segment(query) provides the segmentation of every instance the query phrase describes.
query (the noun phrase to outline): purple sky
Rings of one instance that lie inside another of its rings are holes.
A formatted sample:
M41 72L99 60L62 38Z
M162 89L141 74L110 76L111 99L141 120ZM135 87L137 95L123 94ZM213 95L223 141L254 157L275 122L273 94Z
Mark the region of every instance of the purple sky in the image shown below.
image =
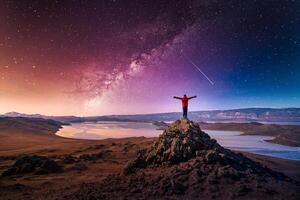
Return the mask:
M216 0L148 1L138 0L90 1L36 1L14 1L4 0L0 10L0 113L12 111L58 115L90 115L147 113L181 111L180 102L171 98L175 95L198 95L197 99L192 100L190 110L222 109L246 107L300 107L300 48L299 3L295 1L222 1ZM214 82L212 86L198 70L183 57L181 51L190 59Z

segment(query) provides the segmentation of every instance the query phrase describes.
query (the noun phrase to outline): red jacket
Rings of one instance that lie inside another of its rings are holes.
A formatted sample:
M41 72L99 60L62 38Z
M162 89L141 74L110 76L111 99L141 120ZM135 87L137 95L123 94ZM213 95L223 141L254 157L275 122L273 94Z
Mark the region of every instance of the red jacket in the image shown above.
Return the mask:
M196 96L190 97L185 96L181 97L178 97L174 96L174 98L179 99L182 101L182 107L187 107L188 105L188 101L193 98L196 98Z

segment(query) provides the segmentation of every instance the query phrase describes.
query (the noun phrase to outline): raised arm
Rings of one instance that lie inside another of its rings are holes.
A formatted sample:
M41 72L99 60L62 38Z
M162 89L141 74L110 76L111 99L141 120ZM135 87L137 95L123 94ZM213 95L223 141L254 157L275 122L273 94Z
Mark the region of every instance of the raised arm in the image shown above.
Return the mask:
M192 99L198 97L196 96L191 96L193 97L189 97L188 99Z
M172 98L179 99L181 100L182 98L175 96Z

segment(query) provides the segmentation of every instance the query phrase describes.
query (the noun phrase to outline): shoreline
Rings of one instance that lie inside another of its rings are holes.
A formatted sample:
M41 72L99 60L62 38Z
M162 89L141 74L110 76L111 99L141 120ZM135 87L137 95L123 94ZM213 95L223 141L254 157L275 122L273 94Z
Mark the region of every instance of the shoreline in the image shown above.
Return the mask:
M283 125L267 124L245 123L199 123L199 124L203 129L212 130L236 131L244 132L243 133L242 135L252 135L269 136L274 137L274 139L266 141L268 142L287 146L294 147L300 147L300 126L296 125Z
M300 160L298 152L300 152L295 148L296 147L279 144L283 146L278 146L279 150L275 150L276 146L265 147L264 150L260 150L260 148L268 144L275 144L272 142L268 142L271 141L276 137L272 136L246 134L242 131L231 131L233 132L237 132L236 136L237 135L242 136L250 136L254 137L256 136L262 139L248 138L252 141L256 143L257 143L257 145L251 146L251 150L243 147L245 146L241 145L232 146L230 143L228 147L226 144L222 143L226 147L232 150L237 150L245 152L253 153L254 154L268 156L274 158L282 158L288 160ZM65 135L62 131L61 135L56 134L59 132L54 133L59 137L66 138L70 138L78 140L100 141L104 139L119 139L117 138L92 138L92 139L87 136L87 138L82 138L82 136L78 137L77 139L75 135L72 135L74 136L68 134L71 130L67 131ZM122 138L126 138L126 139L143 137L148 138L158 138L158 136L142 136L136 135L138 136L119 137ZM204 129L202 130L208 133L211 131L211 130ZM221 138L217 139L220 142L222 142L223 138L222 136ZM259 143L260 140L266 143L265 144L258 144ZM280 153L281 150L289 154ZM243 144L243 140L241 137L240 139L242 143L240 144ZM272 153L272 148L276 151ZM234 137L233 140L235 140L235 138L239 140L238 138ZM101 130L98 130L99 133L101 133ZM225 131L223 130L215 130L218 131ZM224 137L225 141L227 140ZM215 131L213 128L212 130ZM259 140L256 142L254 141ZM81 130L76 130L79 131ZM210 136L213 137L215 136ZM261 145L263 146L258 146Z
M300 147L300 126L296 125L282 125L268 124L263 124L239 123L205 123L201 122L199 123L198 123L203 130L220 131L236 131L241 132L240 136L241 135L245 136L250 135L273 137L273 139L269 139L265 140L264 141L275 144L277 144L290 147ZM297 132L299 131L299 135L297 139L295 140L289 140L285 137L281 137L280 132L282 130L276 130L276 127L280 128L278 129L286 128L286 127L290 128L289 126L295 127L296 126ZM164 130L164 129L167 125L167 123L161 122L132 122L135 123L150 123L157 127L156 131L157 130ZM268 129L270 126L273 130L268 131L268 130L261 130L262 126L264 127L262 128ZM61 128L55 133L54 134L60 137L63 137L56 134ZM68 126L72 125L72 123L65 125ZM81 139L79 138L72 138L75 139ZM79 124L77 121L75 124ZM83 123L85 122L81 122L79 123ZM274 132L274 128L275 126L275 130ZM86 139L89 140L91 139ZM94 139L97 140L99 139Z

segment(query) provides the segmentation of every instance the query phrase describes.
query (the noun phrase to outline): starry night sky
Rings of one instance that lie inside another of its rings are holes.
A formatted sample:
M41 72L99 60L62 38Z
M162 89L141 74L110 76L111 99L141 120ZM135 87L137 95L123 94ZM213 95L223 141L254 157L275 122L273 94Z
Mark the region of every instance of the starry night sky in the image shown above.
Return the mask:
M54 115L89 115L169 112L181 110L179 102L171 98L175 95L197 95L198 99L193 99L190 105L190 110L224 109L248 107L300 107L300 2L296 0L245 1L237 0L180 0L176 1L154 0L123 0L75 1L34 0L18 1L0 0L0 113L13 111ZM187 60L191 60L201 68L214 83L212 86L198 70Z

